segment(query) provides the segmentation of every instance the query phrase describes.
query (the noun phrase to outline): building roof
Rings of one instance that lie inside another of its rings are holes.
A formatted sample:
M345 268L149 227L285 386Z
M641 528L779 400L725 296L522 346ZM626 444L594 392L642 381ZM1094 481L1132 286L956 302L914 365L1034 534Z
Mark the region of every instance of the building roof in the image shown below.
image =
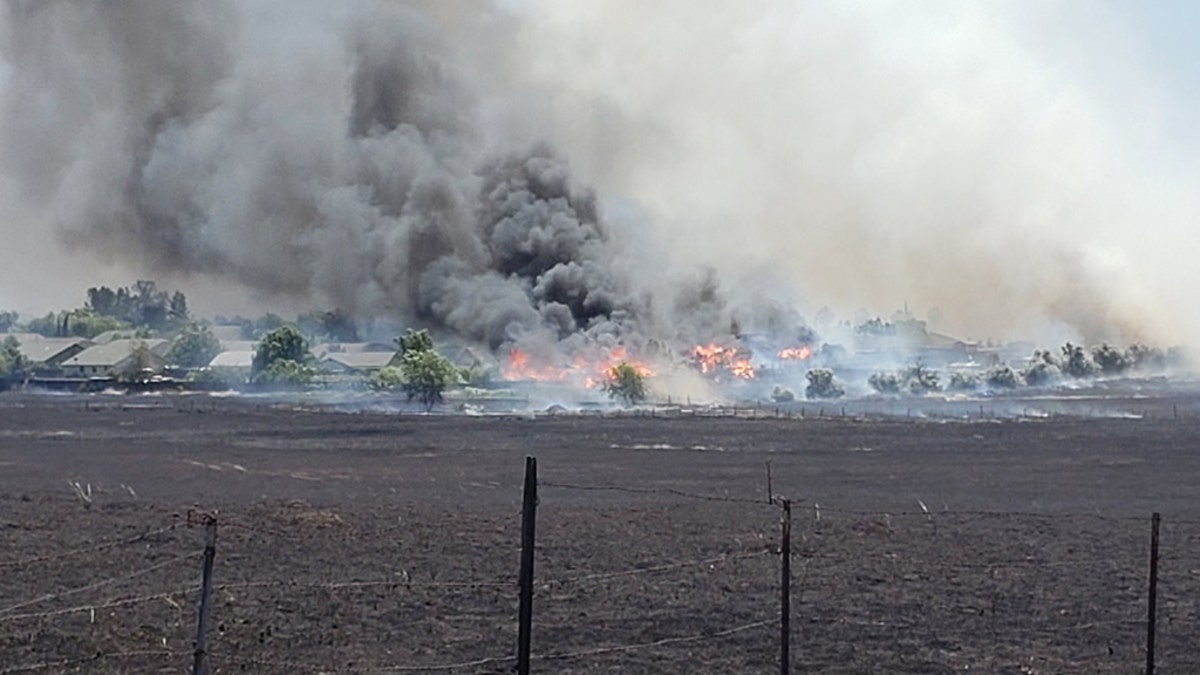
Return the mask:
M137 340L129 339L118 339L107 343L94 345L85 349L75 356L63 362L63 367L114 367L132 355L135 348L141 344L145 344L154 356L162 357L158 350L168 341L160 339Z
M23 355L35 364L44 364L52 362L66 353L83 350L92 345L89 340L82 338L45 338L38 335L39 339L22 341L20 345L20 350Z
M396 351L389 352L337 352L328 354L322 359L321 363L335 364L349 370L371 370L380 369L391 364L396 356Z
M245 351L254 352L257 348L258 342L254 341L240 340L219 340L222 351L237 352Z
M211 360L208 366L211 368L244 368L248 369L252 367L255 351L223 351Z
M386 353L390 354L395 353L397 349L395 344L378 342L363 342L359 343L324 343L312 346L309 351L319 360L323 359L325 356L337 353Z

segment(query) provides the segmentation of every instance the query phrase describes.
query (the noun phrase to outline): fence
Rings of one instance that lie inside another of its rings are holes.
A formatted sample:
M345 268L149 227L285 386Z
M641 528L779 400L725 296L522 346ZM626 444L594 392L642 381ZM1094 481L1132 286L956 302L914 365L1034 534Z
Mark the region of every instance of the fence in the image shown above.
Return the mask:
M1166 517L1156 538L1151 517L931 511L917 501L908 513L851 511L813 504L621 485L590 485L538 480L529 463L524 505L510 513L456 509L361 505L353 518L302 503L258 505L236 513L148 513L129 507L87 509L74 529L50 520L0 523L0 579L0 674L51 672L304 672L319 673L674 672L1200 672L1194 637L1200 622L1200 522ZM211 584L202 575L215 544ZM620 509L596 508L607 497L620 501ZM164 521L146 528L147 516Z

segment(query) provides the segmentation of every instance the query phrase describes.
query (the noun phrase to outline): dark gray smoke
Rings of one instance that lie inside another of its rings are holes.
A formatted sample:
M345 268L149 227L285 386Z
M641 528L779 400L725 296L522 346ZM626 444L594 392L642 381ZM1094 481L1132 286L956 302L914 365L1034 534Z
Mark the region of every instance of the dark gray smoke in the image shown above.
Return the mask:
M3 113L4 165L36 199L58 205L53 216L60 235L71 245L162 272L231 276L260 293L307 298L364 317L387 315L424 321L492 346L533 336L561 341L579 333L620 334L639 309L632 289L613 272L619 254L602 222L594 194L573 185L565 163L545 144L513 152L479 126L472 91L443 31L417 3L357 1L338 5L216 1L126 0L100 3L54 0L7 4L2 43L13 74Z

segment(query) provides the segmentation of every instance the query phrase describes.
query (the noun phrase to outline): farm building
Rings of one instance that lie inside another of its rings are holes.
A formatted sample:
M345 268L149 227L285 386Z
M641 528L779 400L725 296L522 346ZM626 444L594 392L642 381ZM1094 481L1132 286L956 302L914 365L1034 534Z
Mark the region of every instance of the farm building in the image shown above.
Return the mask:
M70 358L62 362L62 373L68 377L128 377L147 370L157 373L166 365L165 352L170 346L168 341L160 339L137 340L133 339L117 339L105 344L98 344L87 348Z

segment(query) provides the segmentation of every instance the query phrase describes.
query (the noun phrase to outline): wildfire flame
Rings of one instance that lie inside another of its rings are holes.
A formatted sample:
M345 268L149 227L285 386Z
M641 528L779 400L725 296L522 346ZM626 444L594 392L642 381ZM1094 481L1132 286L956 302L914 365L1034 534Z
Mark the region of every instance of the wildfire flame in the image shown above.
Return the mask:
M741 356L736 348L725 347L714 343L704 345L698 345L693 348L692 355L703 374L715 374L722 370L727 370L737 377L744 379L754 379L757 374L755 369L748 357Z
M806 360L812 356L813 352L811 346L806 344L799 347L791 347L782 349L778 354L779 358L785 360Z
M586 388L593 388L607 382L615 380L615 367L624 362L633 367L640 376L649 377L654 375L654 370L647 364L639 360L629 357L625 348L619 345L606 352L592 357L582 354L577 354L569 366L533 363L529 355L516 347L511 349L506 363L502 364L500 369L502 378L512 381L527 380L550 382L559 382L570 381L581 382Z

